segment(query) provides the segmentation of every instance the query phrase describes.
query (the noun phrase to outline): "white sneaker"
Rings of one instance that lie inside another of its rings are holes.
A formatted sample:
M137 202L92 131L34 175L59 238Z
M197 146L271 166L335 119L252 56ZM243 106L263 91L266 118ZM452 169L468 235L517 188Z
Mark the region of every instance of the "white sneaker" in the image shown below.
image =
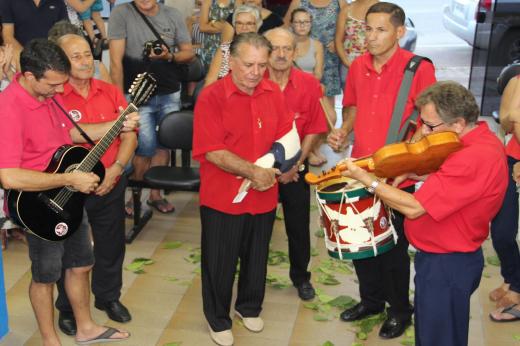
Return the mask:
M241 318L244 325L247 329L253 332L260 332L263 330L264 326L264 321L259 317L244 317L237 311L235 311L236 315Z
M208 325L211 339L217 344L221 346L232 346L234 342L234 338L232 333L230 329L219 332L214 332L209 324Z

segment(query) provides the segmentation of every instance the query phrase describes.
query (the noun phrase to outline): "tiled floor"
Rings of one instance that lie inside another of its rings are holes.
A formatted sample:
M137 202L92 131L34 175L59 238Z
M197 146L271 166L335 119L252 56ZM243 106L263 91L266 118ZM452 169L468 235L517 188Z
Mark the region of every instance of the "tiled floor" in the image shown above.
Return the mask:
M130 263L134 258L141 257L152 258L156 263L145 267L146 273L137 275L128 271L124 271L124 288L122 300L129 308L134 320L123 326L108 320L104 313L93 308L93 317L100 323L126 328L131 331L132 337L127 341L118 344L139 346L154 345L181 345L185 346L212 345L201 309L200 278L196 269L198 265L184 260L196 252L199 242L200 231L198 215L198 195L189 193L176 193L168 197L176 204L176 212L172 215L155 214L145 229L127 249L126 263ZM333 308L328 314L332 319L321 323L313 319L314 312L304 307L292 287L280 289L268 287L262 316L266 323L264 331L257 334L248 332L236 319L233 328L236 344L249 346L278 345L319 346L330 340L334 345L349 346L356 341L356 326L338 320L337 316L340 310ZM4 266L11 331L0 344L12 346L40 344L39 335L27 295L27 290L30 279L29 266L25 245L18 241L10 241L8 252L4 252ZM492 307L487 298L488 291L500 283L498 267L487 265L479 290L472 298L470 345L519 345L520 341L513 337L520 334L520 323L500 324L491 323L487 316ZM357 288L355 274L335 274L341 284L333 286L314 284L329 296L347 295L357 298ZM277 220L272 241L272 249L286 251L286 239L282 222ZM322 239L312 236L312 241L317 253L312 259L312 267L317 269L322 261L328 260ZM399 345L408 338L387 341L379 340L376 327L366 340L360 341L362 345ZM269 273L288 278L287 265L269 266ZM163 245L173 241L182 241L182 247L174 249L165 249ZM317 210L313 207L311 227L312 234L317 228ZM74 338L60 334L63 345L74 345ZM488 254L492 253L488 240L485 247ZM313 280L319 275L315 271Z

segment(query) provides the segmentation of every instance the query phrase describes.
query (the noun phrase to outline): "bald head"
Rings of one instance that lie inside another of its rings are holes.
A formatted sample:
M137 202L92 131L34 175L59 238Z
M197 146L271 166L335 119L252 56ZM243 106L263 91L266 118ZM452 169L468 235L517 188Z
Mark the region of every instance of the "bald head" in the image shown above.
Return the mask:
M269 59L269 69L281 72L289 72L293 64L293 61L295 57L295 52L296 42L293 34L285 28L276 28L266 32L264 35L271 44L273 49Z
M58 45L61 47L71 62L71 67L70 78L72 83L75 80L86 80L92 78L94 73L94 61L90 46L84 37L73 34L66 34L57 40Z

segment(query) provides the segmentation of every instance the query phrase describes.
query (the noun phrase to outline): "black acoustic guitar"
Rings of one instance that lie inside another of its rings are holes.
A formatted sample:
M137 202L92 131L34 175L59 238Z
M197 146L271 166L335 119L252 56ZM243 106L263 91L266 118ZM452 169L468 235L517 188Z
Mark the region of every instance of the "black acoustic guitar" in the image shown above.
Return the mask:
M45 240L56 241L64 240L72 235L78 228L82 220L84 203L87 195L76 190L71 187L65 187L35 192L12 190L7 190L7 200L10 217L27 231ZM103 155L123 128L123 124L127 115L138 110L138 106L145 102L153 92L156 87L156 81L150 74L144 73L137 77L129 91L133 100L120 115L114 124L92 149L87 149L81 146L64 145L57 149L45 171L49 173L69 173L75 170L86 172L92 172L99 176L102 182L105 174L105 169L100 160Z

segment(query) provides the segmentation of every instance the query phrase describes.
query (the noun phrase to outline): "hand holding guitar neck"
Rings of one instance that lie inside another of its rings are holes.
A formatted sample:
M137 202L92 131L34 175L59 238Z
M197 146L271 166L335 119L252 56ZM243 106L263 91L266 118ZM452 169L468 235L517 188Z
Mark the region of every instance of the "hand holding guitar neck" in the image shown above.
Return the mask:
M387 145L376 151L371 157L363 158L353 161L357 166L373 172L377 177L386 178L393 178L406 173L414 173L418 175L424 175L438 170L446 158L453 152L459 150L462 146L456 133L452 132L437 132L426 136L414 143L397 143ZM317 184L330 179L341 177L341 172L347 169L346 163L341 162L328 171L324 171L318 176L312 173L307 173L305 177L306 182L310 184Z

